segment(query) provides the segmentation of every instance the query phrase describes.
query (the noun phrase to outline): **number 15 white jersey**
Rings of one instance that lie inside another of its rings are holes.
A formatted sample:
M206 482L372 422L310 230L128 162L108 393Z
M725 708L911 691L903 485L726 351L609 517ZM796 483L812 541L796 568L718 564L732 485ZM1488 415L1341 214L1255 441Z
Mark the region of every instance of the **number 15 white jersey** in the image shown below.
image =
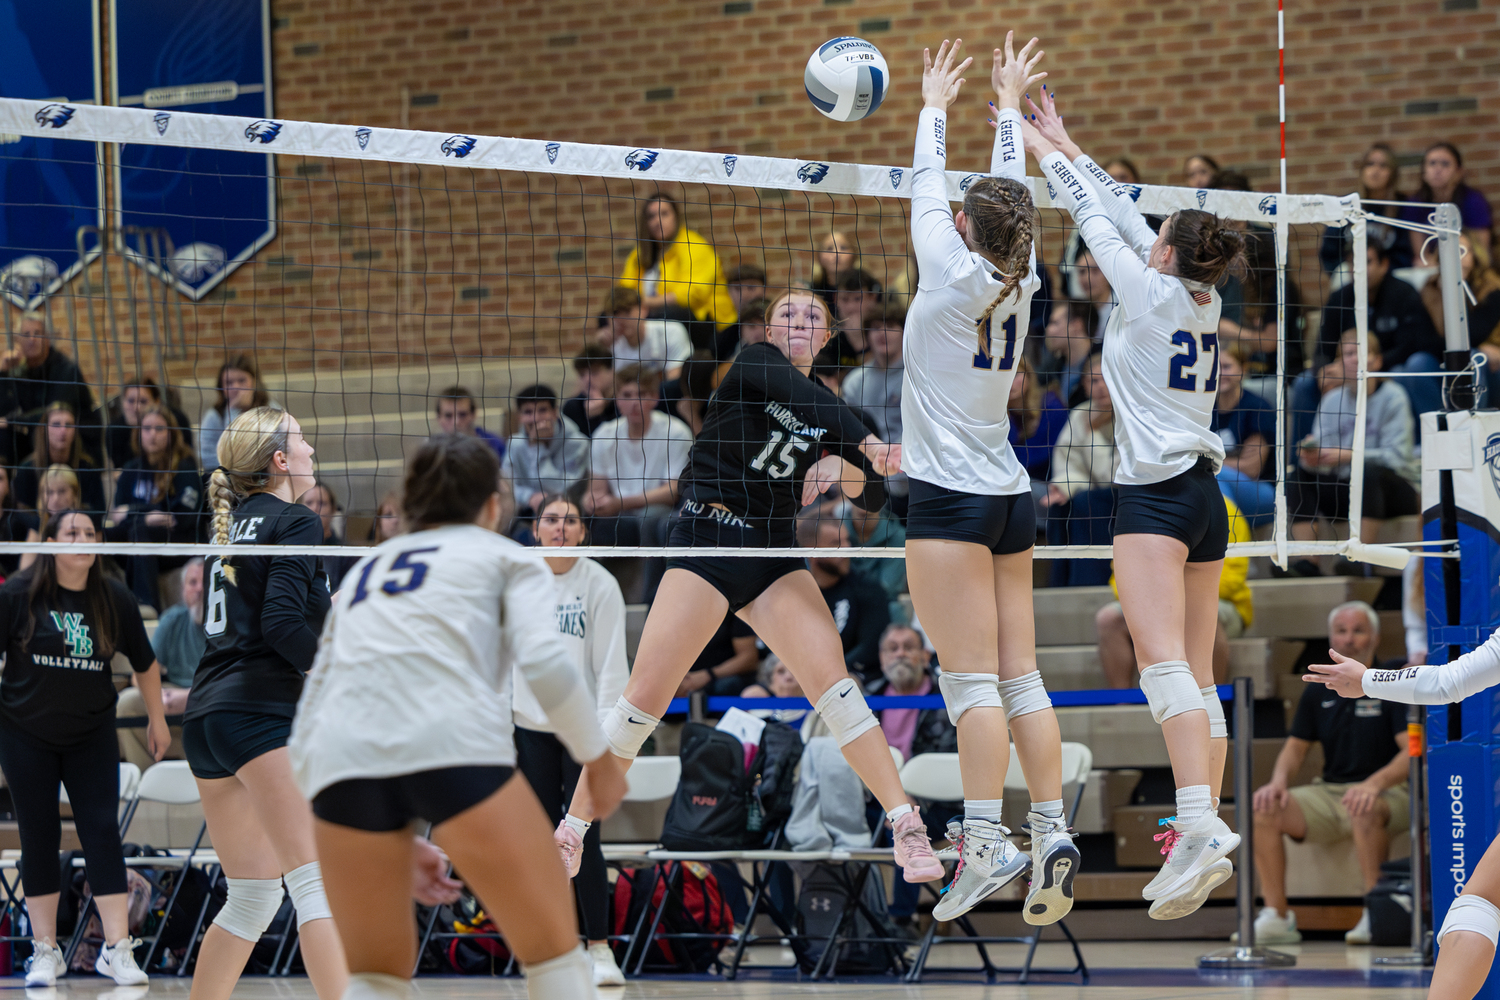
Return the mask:
M929 108L921 113L914 156L912 235L920 276L919 289L907 314L903 347L904 360L902 466L909 477L949 489L984 495L1013 495L1029 492L1029 478L1009 443L1008 399L1029 323L1032 296L1040 285L1033 246L1029 276L1019 285L1019 295L1008 297L981 325L980 318L1001 293L1005 280L986 259L970 249L957 231L947 195L945 172L945 113ZM1024 160L1018 112L1008 108L1000 113L991 170L994 175L1024 180Z

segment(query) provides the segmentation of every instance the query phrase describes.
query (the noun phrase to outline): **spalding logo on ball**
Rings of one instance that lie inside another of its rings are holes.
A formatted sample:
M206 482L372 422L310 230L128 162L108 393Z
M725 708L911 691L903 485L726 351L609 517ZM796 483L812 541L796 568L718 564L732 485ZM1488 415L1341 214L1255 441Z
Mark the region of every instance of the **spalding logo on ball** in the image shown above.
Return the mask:
M804 75L807 96L814 106L827 117L842 122L856 121L872 115L881 105L889 87L889 73L885 59L873 44L860 38L845 36L832 39L821 45L810 57Z

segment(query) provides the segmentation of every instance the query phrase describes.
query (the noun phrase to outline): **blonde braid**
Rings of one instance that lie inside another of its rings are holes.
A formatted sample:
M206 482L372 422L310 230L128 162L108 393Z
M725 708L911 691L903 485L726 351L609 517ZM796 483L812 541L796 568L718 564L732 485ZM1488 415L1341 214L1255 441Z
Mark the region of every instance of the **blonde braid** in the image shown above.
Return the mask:
M210 477L208 489L212 512L213 543L217 545L228 545L231 539L232 517L232 510L236 502L236 497L227 474L220 468L214 470ZM227 554L221 556L220 563L225 576L231 584L236 583L235 570L229 563L229 558Z
M220 465L210 476L208 490L212 508L213 542L217 545L227 545L231 542L232 511L241 498L266 489L268 479L268 467L276 451L287 451L289 416L281 408L261 406L243 413L232 422L219 439L216 450ZM226 554L219 559L226 578L232 584L236 583L235 572Z

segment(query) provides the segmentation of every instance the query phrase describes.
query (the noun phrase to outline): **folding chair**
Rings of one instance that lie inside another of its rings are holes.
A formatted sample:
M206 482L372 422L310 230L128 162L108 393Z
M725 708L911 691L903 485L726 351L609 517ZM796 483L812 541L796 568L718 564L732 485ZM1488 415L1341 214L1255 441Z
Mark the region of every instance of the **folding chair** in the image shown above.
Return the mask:
M1038 927L1029 937L980 937L965 914L954 921L964 933L963 937L940 938L936 936L938 922L934 920L924 937L906 981L913 983L921 982L930 952L935 945L973 944L979 953L983 966L967 971L983 971L991 983L999 973L1018 973L1018 984L1026 984L1032 972L1067 975L1080 974L1087 981L1088 971L1078 943L1063 920L1056 924L1071 945L1076 959L1076 965L1069 969L1033 969L1032 962L1044 927ZM901 770L902 785L911 796L932 801L958 801L964 798L958 755L933 753L914 756ZM1064 742L1062 746L1062 785L1077 785L1068 819L1070 825L1075 818L1092 765L1092 753L1085 744ZM1024 962L1017 968L998 968L990 960L985 944L1026 944L1028 948ZM1025 792L1026 785L1013 745L1003 788L1007 791ZM937 891L928 884L929 891L936 895Z

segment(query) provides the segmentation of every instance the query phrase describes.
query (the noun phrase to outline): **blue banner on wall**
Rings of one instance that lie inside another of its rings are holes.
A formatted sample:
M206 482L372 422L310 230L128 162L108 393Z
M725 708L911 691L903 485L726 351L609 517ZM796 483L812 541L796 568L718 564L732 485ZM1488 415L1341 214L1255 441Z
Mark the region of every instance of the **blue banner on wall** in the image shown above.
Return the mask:
M0 0L0 96L49 101L36 115L34 126L25 133L0 135L0 291L15 305L33 308L81 269L78 241L78 228L101 224L102 181L96 144L53 138L54 130L65 126L79 104L99 103L99 49L95 0L49 0L45 3L23 0ZM97 255L97 239L92 239L86 259Z
M119 221L129 252L143 245L131 227L164 231L160 261L132 252L132 258L192 298L199 299L275 237L275 185L273 155L251 151L266 140L250 132L245 153L146 145L122 145L117 169ZM154 110L158 134L170 139L173 110L252 117L272 121L269 0L114 0L111 23L115 103Z

